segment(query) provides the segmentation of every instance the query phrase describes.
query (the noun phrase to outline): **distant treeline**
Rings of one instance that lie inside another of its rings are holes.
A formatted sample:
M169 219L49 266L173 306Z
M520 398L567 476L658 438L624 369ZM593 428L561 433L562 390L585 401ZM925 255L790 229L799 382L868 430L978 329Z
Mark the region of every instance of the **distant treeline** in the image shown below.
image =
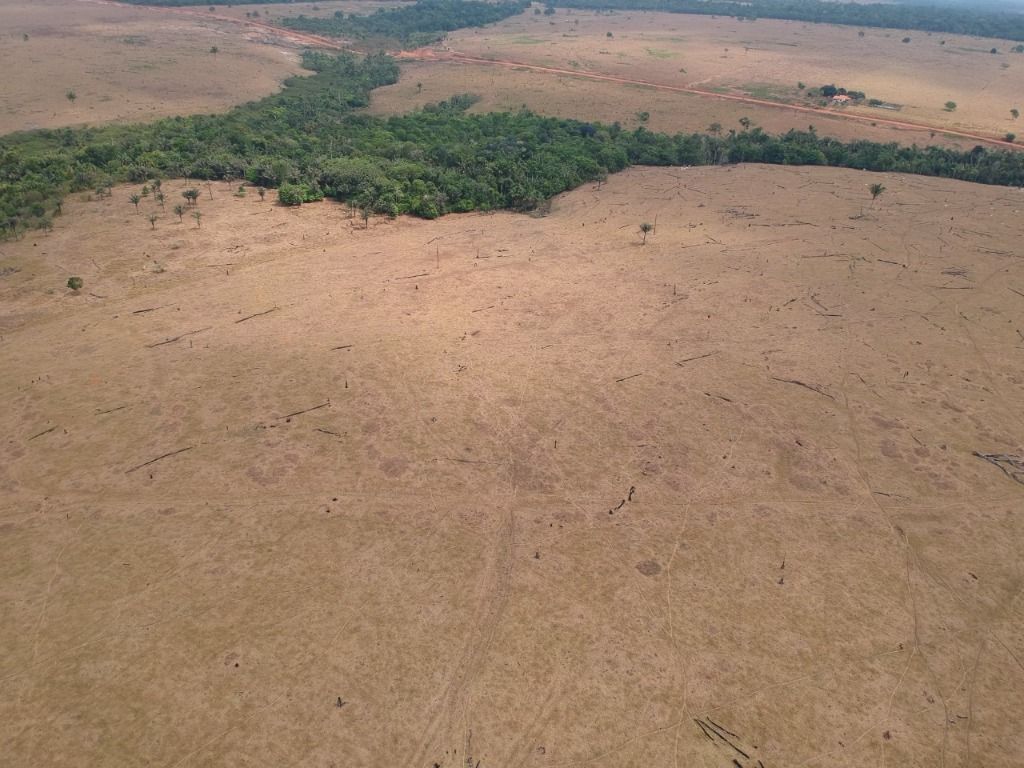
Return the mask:
M837 2L825 0L554 0L549 4L577 9L649 11L728 16L751 19L766 18L869 27L922 30L1024 41L1024 13L975 8L964 6Z
M408 214L430 218L449 212L502 209L529 210L556 194L632 165L699 165L752 162L792 165L828 165L880 171L899 171L1003 185L1024 185L1024 153L976 148L966 153L937 147L919 148L861 141L848 144L818 136L812 129L771 136L757 128L718 135L682 134L671 136L638 129L538 116L530 112L467 114L473 96L460 96L407 115L385 118L362 114L373 88L397 81L398 66L384 54L365 57L306 52L303 63L317 74L290 79L281 92L222 114L171 118L150 124L26 132L0 137L0 226L7 237L29 228L50 226L67 193L102 191L119 182L143 183L160 178L246 180L258 186L281 188L281 200L294 203L331 196L363 211L389 215Z
M415 4L392 8L382 8L369 15L345 14L339 10L329 17L308 17L303 15L281 19L278 23L284 27L338 37L395 39L406 45L423 45L438 40L447 32L466 27L481 27L523 12L530 4L525 0L492 3L475 0L419 0Z

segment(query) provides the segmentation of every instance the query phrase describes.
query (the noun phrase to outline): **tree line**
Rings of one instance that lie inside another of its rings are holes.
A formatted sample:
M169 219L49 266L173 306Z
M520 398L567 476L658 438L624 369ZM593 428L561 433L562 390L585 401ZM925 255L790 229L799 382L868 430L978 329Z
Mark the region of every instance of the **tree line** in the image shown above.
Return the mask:
M729 16L745 19L766 18L869 27L909 29L1007 39L1018 41L1024 40L1024 13L964 6L879 3L833 2L826 0L554 0L550 5L578 9L648 11Z
M481 27L523 12L529 5L528 0L512 0L505 2L484 2L480 0L418 0L415 4L393 8L382 8L369 15L346 14L337 10L332 17L308 17L304 15L283 18L277 23L288 28L337 37L392 39L406 45L420 46L438 40L447 32L466 27Z
M976 147L970 151L858 141L847 143L819 136L813 129L770 135L744 121L744 130L670 136L645 130L540 116L527 111L468 115L474 96L462 95L406 115L384 118L364 114L372 89L398 80L398 67L391 57L305 52L304 65L316 74L289 79L281 92L220 114L169 118L150 124L32 131L0 137L0 226L8 237L30 227L50 227L64 196L73 192L106 192L112 184L170 178L235 180L281 190L281 202L299 203L331 196L363 211L389 215L407 214L431 218L450 212L502 209L529 210L557 194L632 165L699 165L752 162L792 165L826 165L947 177L991 184L1024 186L1024 153Z

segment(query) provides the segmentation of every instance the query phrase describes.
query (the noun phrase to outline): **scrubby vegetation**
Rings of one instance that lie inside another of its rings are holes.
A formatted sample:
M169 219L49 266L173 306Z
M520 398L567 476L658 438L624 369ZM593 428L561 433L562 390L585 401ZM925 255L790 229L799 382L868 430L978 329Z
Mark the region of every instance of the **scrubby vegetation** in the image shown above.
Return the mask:
M466 114L475 98L462 95L407 115L383 119L362 114L372 88L397 81L398 67L390 57L379 55L364 57L306 52L304 63L317 74L290 79L282 92L219 115L169 118L153 124L39 131L0 137L0 225L8 236L29 227L48 227L64 195L76 191L104 196L117 181L143 183L163 177L245 180L258 187L279 188L282 203L298 204L326 196L342 200L363 211L391 215L407 213L428 218L451 212L506 208L524 210L588 180L598 180L629 165L698 165L745 162L824 165L926 174L995 184L1024 185L1024 153L976 148L966 153L932 146L925 149L860 141L847 144L819 136L811 129L772 137L759 129L670 136L649 131L537 116L531 112ZM199 189L189 188L183 195L190 208L198 202ZM173 208L180 220L186 209Z
M467 27L481 27L520 13L530 5L522 0L494 3L477 0L419 0L415 4L398 8L380 9L369 15L345 14L340 10L330 17L308 17L303 15L281 19L279 24L284 27L338 37L364 39L368 38L397 40L404 45L425 45L441 38L446 32Z
M882 3L833 2L827 0L557 0L557 5L571 8L609 10L640 10L730 16L749 19L768 18L870 27L925 30L1024 41L1024 14L1014 12L964 6Z

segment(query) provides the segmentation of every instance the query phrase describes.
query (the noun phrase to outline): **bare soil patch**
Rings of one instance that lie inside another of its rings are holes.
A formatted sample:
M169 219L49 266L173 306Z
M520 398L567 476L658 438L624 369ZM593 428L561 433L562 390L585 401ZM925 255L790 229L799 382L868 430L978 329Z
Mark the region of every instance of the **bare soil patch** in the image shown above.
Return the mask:
M547 218L506 213L360 224L334 203L284 209L219 184L202 193L202 227L165 214L153 229L120 188L109 201L69 200L55 230L0 247L0 428L0 583L2 587L0 737L9 766L281 764L711 766L1018 764L1024 758L1021 575L1024 487L982 455L1023 454L1024 263L1018 258L1020 190L823 168L740 167L632 170L557 198ZM641 221L657 223L645 247L636 233ZM72 273L86 282L78 296L62 287ZM889 189L872 205L867 185L879 180Z

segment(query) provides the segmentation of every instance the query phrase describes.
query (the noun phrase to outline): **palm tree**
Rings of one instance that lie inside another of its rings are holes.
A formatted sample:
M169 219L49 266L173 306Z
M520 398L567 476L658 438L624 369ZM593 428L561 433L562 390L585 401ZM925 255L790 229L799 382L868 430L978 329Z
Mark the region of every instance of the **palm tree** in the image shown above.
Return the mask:
M186 207L180 204L174 206L173 211L179 218L179 222L181 224L183 215L186 211Z
M641 223L639 228L642 235L642 245L646 245L646 238L649 233L653 231L654 228L652 224L645 222Z
M886 189L882 184L878 183L870 184L869 190L871 194L872 198L872 204Z
M129 198L130 202L135 206L136 213L138 213L138 207L141 200L140 195L136 194L132 194Z
M152 229L156 230L155 229L155 224L158 218L157 214L153 213L148 216L148 219L151 224Z

